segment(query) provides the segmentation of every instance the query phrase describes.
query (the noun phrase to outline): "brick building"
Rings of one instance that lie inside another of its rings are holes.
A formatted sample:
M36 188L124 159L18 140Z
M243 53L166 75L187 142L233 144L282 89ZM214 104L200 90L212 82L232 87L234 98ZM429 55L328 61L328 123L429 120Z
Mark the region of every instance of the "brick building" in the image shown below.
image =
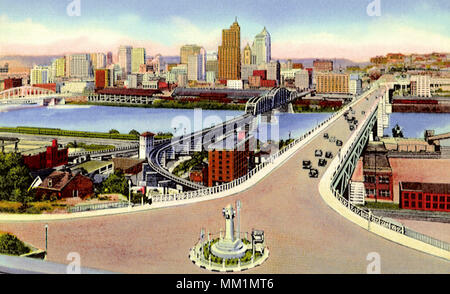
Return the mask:
M4 90L7 90L12 88L21 87L22 85L22 79L16 78L9 78L4 80Z
M209 146L208 155L209 164L208 167L208 186L210 187L227 183L246 175L249 170L254 164L254 147L251 139L254 137L246 137L244 132L238 135L233 135L227 138L227 142L221 141L213 144ZM229 139L234 140L235 144L228 144L230 143Z
M393 172L387 156L387 150L381 146L373 146L369 145L363 157L363 170L364 184L366 192L366 199L371 200L393 201Z
M74 174L70 172L55 171L47 177L44 180L36 189L36 199L42 199L45 195L48 197L56 196L58 199L77 198L85 199L93 194L93 184L91 180L87 177L83 176L80 174Z
M450 184L425 183L411 182L400 182L400 207L404 209L432 211L450 212Z
M313 63L314 71L333 71L333 61L329 60L315 60Z
M190 172L190 181L197 183L199 183L205 186L208 186L208 165L203 163L193 167Z
M68 164L68 149L66 148L62 149L58 149L57 139L52 141L52 146L47 147L45 152L43 152L36 154L23 155L24 163L30 170L37 170L56 167L66 165Z

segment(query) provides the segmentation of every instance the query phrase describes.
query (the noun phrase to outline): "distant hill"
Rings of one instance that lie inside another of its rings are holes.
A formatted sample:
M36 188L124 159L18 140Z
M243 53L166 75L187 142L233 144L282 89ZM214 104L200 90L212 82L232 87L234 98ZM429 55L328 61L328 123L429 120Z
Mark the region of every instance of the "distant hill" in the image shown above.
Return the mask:
M359 66L363 67L371 63L367 62L357 62L347 59L333 59L329 58L334 62L334 69L339 69L340 66L344 69L348 66ZM303 59L291 59L293 63L301 63L306 67L313 67L313 62L318 58L307 58ZM279 59L280 62L285 62L288 60L286 59Z
M1 56L0 59L0 64L9 63L11 68L12 67L33 67L33 65L50 65L52 61L54 59L62 57L63 56Z

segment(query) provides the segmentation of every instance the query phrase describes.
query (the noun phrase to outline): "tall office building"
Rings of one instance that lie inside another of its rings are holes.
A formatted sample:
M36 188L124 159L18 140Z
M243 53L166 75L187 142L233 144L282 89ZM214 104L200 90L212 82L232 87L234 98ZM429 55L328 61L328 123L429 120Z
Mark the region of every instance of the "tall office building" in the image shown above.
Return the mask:
M195 45L185 45L181 47L180 52L180 63L183 64L188 64L188 57L193 55L200 54L202 47Z
M121 46L120 45L118 54L119 60L119 64L123 71L123 78L125 78L125 74L126 75L131 73L131 57L132 47L130 46Z
M255 64L254 59L254 55L252 55L252 51L250 46L248 43L244 49L243 58L243 63L244 65L248 65Z
M255 37L254 44L253 42L252 49L252 53L255 57L255 61L257 65L259 65L265 63L269 63L271 60L271 37L266 28L264 27L263 31Z
M219 80L240 80L241 72L241 66L240 31L240 27L238 23L236 18L235 22L231 25L229 29L224 29L222 32L222 44L219 48L218 52L219 66Z
M317 89L317 93L330 93L349 94L349 75L347 74L333 73L329 72L327 73L320 73L316 75Z
M146 60L146 50L143 48L133 48L131 52L131 72L134 73L138 73L139 71L140 65L145 64Z
M212 52L207 54L206 68L206 72L214 72L214 76L215 80L217 78L219 74L218 59L218 55L216 52Z
M64 56L63 58L59 58L54 60L52 64L53 69L55 78L56 77L65 77L66 63Z
M106 61L107 66L111 65L112 63L113 65L113 54L112 52L108 52L107 54Z
M277 82L277 85L280 85L281 81L281 66L279 61L272 61L266 64L267 74L267 80L273 80Z
M51 82L52 77L51 76L51 70L52 72L51 66L34 66L30 71L30 83L31 85L40 84L46 84L50 82Z
M192 55L188 56L187 75L189 81L197 81L202 80L202 67L203 69L202 59L203 59L201 54L195 54L197 55Z
M68 56L68 61L69 66L68 70L69 72L69 76L75 78L85 79L93 77L92 65L91 61L90 54L73 54Z

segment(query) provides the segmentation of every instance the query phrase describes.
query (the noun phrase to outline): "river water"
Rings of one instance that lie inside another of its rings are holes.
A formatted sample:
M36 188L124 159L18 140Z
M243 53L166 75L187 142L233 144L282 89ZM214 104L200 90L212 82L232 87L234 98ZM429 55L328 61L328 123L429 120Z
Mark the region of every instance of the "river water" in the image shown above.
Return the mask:
M213 110L167 109L139 108L99 106L84 106L63 105L50 107L26 106L0 106L0 126L9 127L23 126L34 127L58 128L66 130L72 130L106 132L113 129L126 134L134 129L141 133L148 131L155 133L162 132L170 132L177 135L181 135L198 129L212 126L243 114L241 111ZM327 119L332 114L328 113L316 113L294 114L281 113L276 115L277 119L267 124L263 122L259 128L268 128L262 133L273 134L273 140L299 137L319 123Z
M51 107L27 106L0 106L0 126L8 126L12 127L23 126L57 128L68 130L107 132L111 129L115 129L122 133L128 133L132 128L142 133L148 131L155 133L162 132L169 132L179 135L210 126L243 114L241 111L207 110L173 109L136 108L122 107L62 105ZM402 128L405 137L423 138L424 130L433 129L437 134L450 132L450 114L404 113L392 113L390 117L390 125L384 134L392 136L392 128L398 123ZM309 113L293 114L281 113L276 115L277 119L270 124L261 124L260 128L267 128L266 134L277 134L278 139L286 139L299 137L330 116L330 113ZM450 140L444 140L442 145L450 145ZM275 128L275 133L270 129Z

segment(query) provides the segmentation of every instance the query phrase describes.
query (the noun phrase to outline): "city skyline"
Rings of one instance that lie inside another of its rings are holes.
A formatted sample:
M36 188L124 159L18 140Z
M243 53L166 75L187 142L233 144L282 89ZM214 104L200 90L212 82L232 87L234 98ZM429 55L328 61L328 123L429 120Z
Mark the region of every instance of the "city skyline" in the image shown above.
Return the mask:
M198 1L189 4L178 0L168 6L155 1L134 1L114 3L80 1L80 16L69 16L66 10L71 1L55 1L50 0L37 3L26 1L28 5L0 2L0 24L4 29L0 38L0 55L57 55L80 52L115 52L120 45L128 45L145 48L150 56L160 53L167 56L177 56L183 44L196 44L216 53L221 40L221 30L226 27L237 17L241 28L241 49L248 43L252 44L254 37L266 26L272 37L272 54L274 58L346 58L356 61L366 61L372 56L395 52L409 53L450 52L449 3L437 0L433 1L396 1L380 0L381 16L371 16L367 15L367 6L373 1L365 0L349 0L342 3L330 3L326 1L284 1L280 3L268 0L259 1L257 5L249 2L239 4L235 1L220 3L216 1ZM280 18L269 17L273 15L284 15Z

